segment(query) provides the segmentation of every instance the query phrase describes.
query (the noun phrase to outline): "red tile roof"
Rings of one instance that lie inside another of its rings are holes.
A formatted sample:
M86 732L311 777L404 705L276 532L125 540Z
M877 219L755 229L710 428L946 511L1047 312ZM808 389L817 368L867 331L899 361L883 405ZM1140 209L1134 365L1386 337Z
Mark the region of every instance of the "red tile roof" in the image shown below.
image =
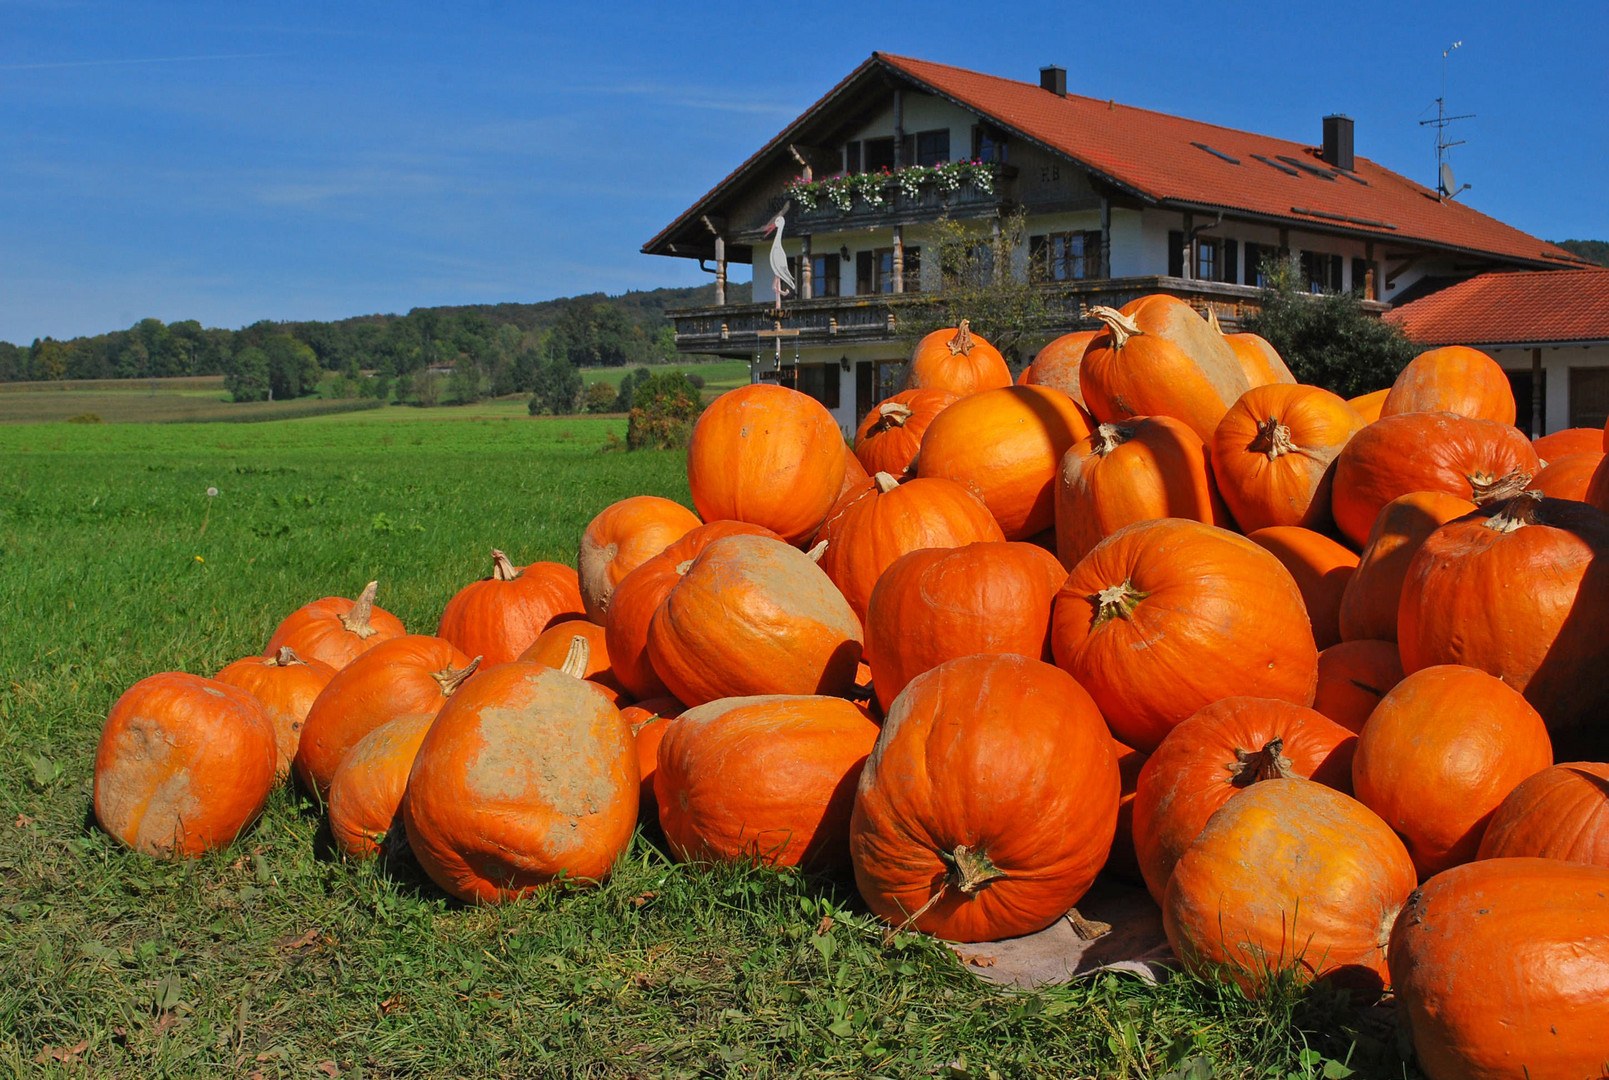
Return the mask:
M1499 272L1485 273L1394 309L1384 317L1398 324L1414 340L1433 345L1458 344L1479 345L1609 341L1609 269Z

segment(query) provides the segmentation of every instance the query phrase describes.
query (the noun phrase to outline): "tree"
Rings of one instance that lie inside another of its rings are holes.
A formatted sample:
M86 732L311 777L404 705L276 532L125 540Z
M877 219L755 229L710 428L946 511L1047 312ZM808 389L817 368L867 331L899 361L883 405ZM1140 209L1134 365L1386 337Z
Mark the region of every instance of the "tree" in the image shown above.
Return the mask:
M65 343L48 337L41 339L36 339L31 348L34 378L41 380L59 380L65 378L67 370L68 349Z
M462 355L457 361L448 382L448 394L459 404L469 404L480 400L485 394L485 381L479 366L470 355Z
M231 358L225 374L225 386L234 402L262 401L268 399L270 391L269 358L262 348L248 346L237 353Z
M616 388L605 382L597 381L587 386L584 403L586 411L590 413L604 413L613 411L618 394Z
M270 384L273 398L277 400L287 400L315 393L323 372L312 349L288 334L276 333L265 338L262 348L268 359Z
M632 450L649 448L672 449L687 447L693 427L703 407L700 393L680 370L651 375L635 387L634 404L628 416L627 447Z
M547 361L536 369L533 395L528 405L529 414L534 415L550 412L556 415L575 413L583 388L583 380L579 371L564 358L555 358Z
M1262 311L1246 320L1243 328L1268 340L1281 355L1299 382L1320 386L1348 399L1389 386L1419 349L1400 329L1364 309L1356 293L1312 295L1299 289L1300 274L1294 259L1263 264L1269 283L1261 295Z
M622 377L615 403L611 411L618 412L629 412L633 407L636 388L648 380L651 376L650 370L646 367L639 367Z

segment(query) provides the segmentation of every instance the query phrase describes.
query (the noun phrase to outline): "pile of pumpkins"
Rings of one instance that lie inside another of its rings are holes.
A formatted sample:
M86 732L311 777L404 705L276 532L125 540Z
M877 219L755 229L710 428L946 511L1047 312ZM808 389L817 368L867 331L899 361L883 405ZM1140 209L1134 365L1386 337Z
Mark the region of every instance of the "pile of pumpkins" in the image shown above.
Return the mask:
M494 558L494 573L451 598L434 636L410 634L366 592L308 603L276 628L263 651L208 678L169 672L138 682L111 709L95 764L95 811L104 829L132 848L167 857L228 845L287 771L327 805L335 843L358 859L405 838L420 866L453 897L492 904L553 883L603 880L640 822L658 826L679 860L759 860L852 879L868 909L892 925L963 942L1032 934L1069 915L1102 870L1147 888L1182 965L1258 994L1289 974L1397 996L1423 1069L1432 1077L1602 1076L1609 1056L1609 556L1609 474L1598 429L1526 439L1505 374L1487 355L1461 347L1424 352L1385 390L1349 401L1296 380L1265 340L1222 331L1174 297L1091 311L1101 328L1057 339L1014 381L1002 356L965 324L924 338L908 366L907 388L867 413L851 451L822 405L784 386L755 384L718 397L695 425L686 468L696 514L667 499L637 495L603 509L580 536L577 567Z

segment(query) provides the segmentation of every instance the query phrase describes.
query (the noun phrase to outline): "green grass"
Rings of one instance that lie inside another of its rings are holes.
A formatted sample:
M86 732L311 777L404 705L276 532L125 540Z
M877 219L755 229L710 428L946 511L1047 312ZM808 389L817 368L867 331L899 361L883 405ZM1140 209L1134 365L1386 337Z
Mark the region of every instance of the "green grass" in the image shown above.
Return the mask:
M730 390L749 383L749 364L742 360L728 360L715 362L686 364L678 363L649 368L650 372L678 370L688 374L698 374L706 380L705 392ZM581 368L581 374L588 385L594 382L605 382L617 389L623 376L634 370L634 367Z
M314 808L281 790L258 825L229 850L175 865L125 852L90 825L91 760L106 711L126 686L161 669L207 673L260 648L280 616L314 596L352 593L377 577L381 603L417 631L431 631L448 596L484 572L492 545L520 560L573 559L578 532L598 509L632 492L688 499L680 453L602 453L620 419L434 421L454 409L388 411L257 425L112 426L40 425L0 429L0 1070L7 1075L348 1077L1199 1076L1346 1076L1324 1062L1348 1058L1359 1075L1404 1076L1388 1027L1322 993L1252 1005L1232 991L1184 977L1158 988L1113 975L1032 993L994 990L967 973L943 945L906 934L889 941L844 886L746 867L715 870L675 865L649 837L638 836L607 885L592 892L552 892L495 910L453 904L407 866L357 865L333 857Z

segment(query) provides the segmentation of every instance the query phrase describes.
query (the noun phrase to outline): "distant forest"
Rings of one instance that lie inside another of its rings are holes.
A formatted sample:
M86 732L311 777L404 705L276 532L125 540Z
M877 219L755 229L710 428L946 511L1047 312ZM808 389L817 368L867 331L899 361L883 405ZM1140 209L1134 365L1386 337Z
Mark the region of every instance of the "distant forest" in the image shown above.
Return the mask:
M235 400L279 400L309 395L322 386L325 394L418 400L427 405L442 392L456 400L530 392L560 368L656 364L676 358L672 325L664 315L667 308L713 304L714 284L695 288L665 288L608 296L598 293L541 302L416 308L403 315L364 315L331 322L261 322L236 330L204 328L195 319L168 323L150 317L125 330L61 341L45 337L23 347L0 341L0 381L142 378L222 374Z
M1576 255L1590 260L1600 265L1609 267L1609 241L1595 240L1565 240L1554 242L1560 247Z

